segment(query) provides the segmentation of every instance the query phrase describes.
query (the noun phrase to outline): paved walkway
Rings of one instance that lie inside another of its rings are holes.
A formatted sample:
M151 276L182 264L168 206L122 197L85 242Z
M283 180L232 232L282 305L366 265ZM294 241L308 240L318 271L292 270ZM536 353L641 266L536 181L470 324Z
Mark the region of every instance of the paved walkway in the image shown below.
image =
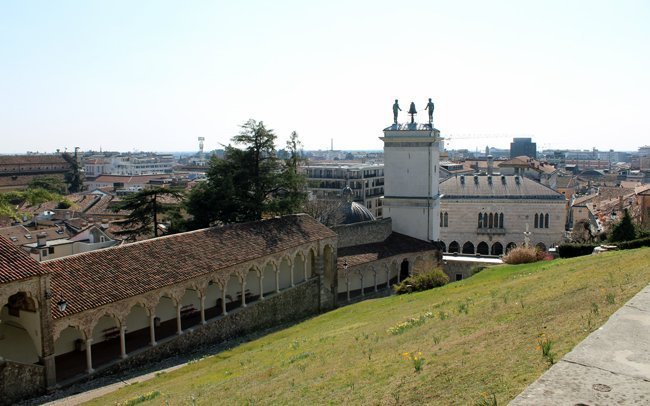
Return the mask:
M612 315L603 326L591 334L510 403L512 405L610 405L614 404L635 405L650 405L650 284L636 295L620 309Z
M134 383L143 382L152 379L163 372L169 372L187 365L187 363L183 363L181 364L131 378L126 380L111 384L84 392L46 403L43 405L60 406L67 406L78 405L117 390Z

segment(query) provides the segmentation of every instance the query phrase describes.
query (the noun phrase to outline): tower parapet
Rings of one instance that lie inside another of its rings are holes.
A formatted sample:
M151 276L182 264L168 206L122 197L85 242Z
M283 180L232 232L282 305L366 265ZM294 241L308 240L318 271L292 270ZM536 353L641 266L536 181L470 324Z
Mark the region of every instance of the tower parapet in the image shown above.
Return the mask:
M439 179L439 158L442 139L439 130L433 127L433 123L419 123L412 119L415 112L414 108L408 123L395 123L383 130L384 136L380 138L384 143L384 168L385 178L383 208L384 217L391 217L394 231L426 241L437 241L439 237L440 196L438 187Z

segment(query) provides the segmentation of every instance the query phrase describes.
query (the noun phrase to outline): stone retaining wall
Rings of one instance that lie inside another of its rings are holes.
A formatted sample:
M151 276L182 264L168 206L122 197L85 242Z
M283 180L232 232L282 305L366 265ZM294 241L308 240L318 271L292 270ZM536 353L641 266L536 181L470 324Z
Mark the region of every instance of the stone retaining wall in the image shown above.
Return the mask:
M135 354L93 375L94 376L111 374L147 364L194 350L198 347L218 343L290 321L300 319L319 312L319 279L315 277L290 289L250 304L246 307L233 310L227 316L208 321L206 325L196 326L189 330L184 331L182 335L163 342L154 347L146 348Z
M23 364L5 360L0 360L0 406L10 405L22 399L39 395L45 392L45 382L44 367L40 365L30 364Z

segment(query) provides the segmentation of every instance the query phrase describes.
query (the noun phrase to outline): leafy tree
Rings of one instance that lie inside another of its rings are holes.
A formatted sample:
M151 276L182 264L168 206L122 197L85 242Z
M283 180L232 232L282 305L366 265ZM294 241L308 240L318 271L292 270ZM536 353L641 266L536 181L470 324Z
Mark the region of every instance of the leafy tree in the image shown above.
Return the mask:
M636 239L636 231L630 215L627 209L624 209L623 217L620 222L614 225L611 232L610 240L613 242L630 241Z
M65 194L67 189L65 183L60 179L56 177L48 176L41 177L36 177L29 183L28 188L31 189L43 189L53 193L61 194Z
M132 237L153 233L153 237L158 237L159 216L169 210L170 206L166 205L162 203L162 197L169 197L181 200L183 196L182 192L170 189L162 188L152 188L143 190L125 197L121 204L115 207L114 211L127 210L131 212L127 218L120 222L124 229L115 233L119 235L124 235Z
M275 145L276 136L272 130L266 128L263 123L251 119L243 125L240 133L231 139L235 145L242 145L241 149L231 145L226 146L223 159L212 158L207 175L208 180L192 190L186 204L187 212L193 216L192 228L206 227L215 223L228 223L260 220L264 214L287 214L297 211L302 205L305 198L304 187L304 178L297 170L301 160L299 151L300 145L297 134L293 133L287 145L288 158L285 162L277 156Z

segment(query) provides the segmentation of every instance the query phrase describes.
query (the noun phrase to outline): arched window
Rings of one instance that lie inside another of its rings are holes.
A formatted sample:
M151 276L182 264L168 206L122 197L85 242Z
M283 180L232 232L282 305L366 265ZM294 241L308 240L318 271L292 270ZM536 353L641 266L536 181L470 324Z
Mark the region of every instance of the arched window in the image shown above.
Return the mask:
M489 247L487 243L482 241L482 242L479 243L477 247L477 253L483 255L489 255Z
M440 227L443 227L443 212L440 212Z
M448 214L446 211L444 214L444 227L448 227Z
M451 253L456 253L460 252L460 247L458 242L454 241L452 241L449 245L448 252Z
M502 255L503 253L503 245L499 242L495 242L497 243L494 243L491 250L491 254L494 255Z
M549 214L547 214L549 213L545 214L544 223L544 228L549 228Z
M488 217L487 213L483 213L483 227L486 228L488 227Z
M499 215L499 228L503 229L504 227L504 215L505 214L501 213Z
M441 252L447 252L446 245L443 241L439 241L439 245Z
M539 216L536 212L534 219L534 228L538 228L538 222Z
M478 216L478 228L482 228L483 221L483 217L482 213L479 213Z
M474 244L468 241L463 245L462 252L464 254L473 254L475 253Z
M493 228L493 214L491 213L489 213L489 222L488 226L489 228Z

